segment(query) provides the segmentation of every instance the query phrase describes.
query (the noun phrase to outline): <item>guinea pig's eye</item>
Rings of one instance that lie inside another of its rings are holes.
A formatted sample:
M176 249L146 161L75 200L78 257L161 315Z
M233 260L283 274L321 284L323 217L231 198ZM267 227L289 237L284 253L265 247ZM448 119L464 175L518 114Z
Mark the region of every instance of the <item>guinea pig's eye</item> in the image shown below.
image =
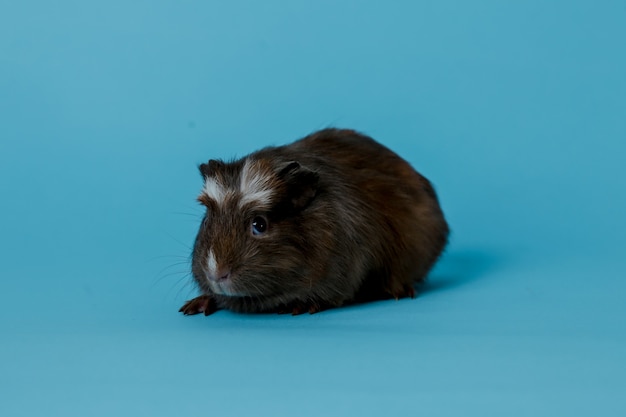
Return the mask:
M262 216L256 216L252 221L251 226L252 234L256 236L262 235L263 234L267 231L268 225L266 218Z

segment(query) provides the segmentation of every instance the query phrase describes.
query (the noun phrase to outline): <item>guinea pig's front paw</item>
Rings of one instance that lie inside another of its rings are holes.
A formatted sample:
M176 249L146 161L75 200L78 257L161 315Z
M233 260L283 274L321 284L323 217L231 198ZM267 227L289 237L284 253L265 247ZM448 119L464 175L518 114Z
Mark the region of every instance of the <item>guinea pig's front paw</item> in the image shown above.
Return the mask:
M178 311L181 312L185 315L193 315L197 314L202 313L207 316L213 313L218 310L215 300L209 295L202 295L186 302Z

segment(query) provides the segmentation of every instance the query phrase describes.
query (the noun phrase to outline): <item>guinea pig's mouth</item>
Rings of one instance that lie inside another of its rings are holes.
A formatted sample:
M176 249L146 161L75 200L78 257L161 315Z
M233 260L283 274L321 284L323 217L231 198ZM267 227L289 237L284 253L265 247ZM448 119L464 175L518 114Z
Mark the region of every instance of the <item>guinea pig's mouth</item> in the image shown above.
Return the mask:
M231 297L245 297L251 295L246 292L242 291L235 286L232 279L213 280L206 276L206 281L211 291L215 294Z

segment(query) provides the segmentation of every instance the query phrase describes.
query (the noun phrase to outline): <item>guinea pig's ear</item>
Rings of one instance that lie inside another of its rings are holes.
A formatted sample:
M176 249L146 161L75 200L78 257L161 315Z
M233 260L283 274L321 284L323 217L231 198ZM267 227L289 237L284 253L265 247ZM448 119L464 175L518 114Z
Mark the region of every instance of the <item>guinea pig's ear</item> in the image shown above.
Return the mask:
M302 166L296 160L288 163L280 170L278 175L287 185L287 189L288 197L294 209L300 210L306 207L314 198L317 192L317 188L319 177L317 173Z
M224 162L217 160L209 160L206 164L204 163L199 165L199 170L203 178L207 178L215 176L216 172L220 170L224 167Z

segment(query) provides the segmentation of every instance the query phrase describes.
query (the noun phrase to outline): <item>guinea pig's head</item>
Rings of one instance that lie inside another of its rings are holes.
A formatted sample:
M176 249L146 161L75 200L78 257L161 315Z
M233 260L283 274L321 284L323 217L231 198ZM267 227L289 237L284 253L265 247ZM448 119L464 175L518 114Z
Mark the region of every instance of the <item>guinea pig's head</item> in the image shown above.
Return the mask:
M318 175L294 161L278 161L249 157L230 163L214 160L199 166L204 180L204 186L198 198L199 202L207 208L194 245L192 267L194 278L204 292L227 297L272 298L289 301L287 294L291 294L303 285L301 274L309 243L302 232L303 215L317 195Z

